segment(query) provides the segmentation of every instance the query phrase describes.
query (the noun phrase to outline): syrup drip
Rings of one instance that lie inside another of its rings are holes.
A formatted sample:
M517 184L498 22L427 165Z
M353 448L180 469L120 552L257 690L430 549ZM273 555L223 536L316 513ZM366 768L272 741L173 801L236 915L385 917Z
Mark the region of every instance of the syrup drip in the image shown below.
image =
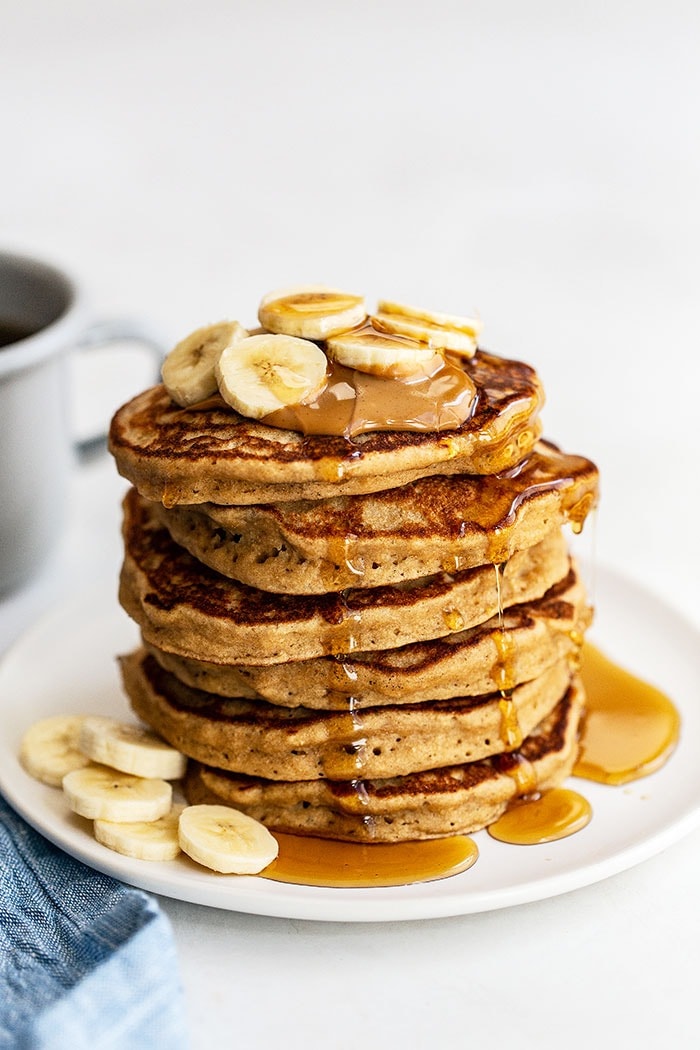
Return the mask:
M498 630L493 634L497 652L497 659L492 674L495 685L501 695L499 706L501 717L500 735L506 751L513 752L522 744L523 736L512 695L514 686L514 658L515 648L512 635L505 627L502 580L505 563L494 563L497 600Z
M352 790L345 798L345 808L361 814L364 827L371 833L374 827L374 817L366 812L369 800L366 784L362 776L367 741L362 720L359 711L359 702L357 696L349 695L344 698L347 703L347 715L343 718L341 731L330 741L323 757L323 768L324 776L331 780L348 781ZM357 677L356 672L343 662L340 666L349 682Z
M500 734L502 741L509 752L515 750L522 744L523 736L514 702L511 695L504 693L499 700L499 709L501 717Z
M443 619L446 626L450 632L457 632L462 630L466 624L461 613L455 609L448 609L443 611Z
M582 532L584 523L586 519L595 506L595 493L589 492L582 497L572 506L567 509L567 518L571 525L572 531L577 535Z
M494 757L494 765L499 771L508 775L514 781L516 801L535 794L537 784L537 778L533 764L518 751L508 753L503 753Z
M280 847L278 858L260 875L274 881L313 886L350 888L355 887L388 887L442 879L466 870L474 864L478 856L478 849L473 840L465 836L460 836L416 842L360 844L281 834L277 834Z
M508 559L510 555L510 542L512 537L510 530L496 527L493 532L487 536L488 546L488 560L496 567L502 567ZM516 508L514 501L507 513L507 519L514 520Z
M349 781L356 787L356 793L363 803L367 803L364 788L358 789L364 764L364 754L367 743L363 723L358 711L356 698L351 695L348 699L348 709L346 714L339 715L337 720L340 724L340 729L329 741L323 757L323 775L330 780Z
M520 801L510 806L498 820L489 826L488 831L492 837L506 843L520 845L533 845L554 841L578 832L590 822L592 810L589 802L578 793L566 788L555 788L535 798Z
M329 653L333 655L342 655L351 653L359 647L357 632L361 623L361 612L350 608L347 603L346 592L339 592L340 616L330 624L330 635L328 643Z
M680 718L671 700L656 688L616 665L587 642L583 647L582 674L587 699L579 757L574 770L575 776L612 785L630 782L655 771L666 761L676 744L680 728Z
M353 548L357 541L357 536L347 532L343 537L328 537L328 554L326 560L320 565L321 577L324 586L327 591L335 590L338 579L347 586L351 586L359 581L365 574L365 564L364 559L361 555L353 554Z

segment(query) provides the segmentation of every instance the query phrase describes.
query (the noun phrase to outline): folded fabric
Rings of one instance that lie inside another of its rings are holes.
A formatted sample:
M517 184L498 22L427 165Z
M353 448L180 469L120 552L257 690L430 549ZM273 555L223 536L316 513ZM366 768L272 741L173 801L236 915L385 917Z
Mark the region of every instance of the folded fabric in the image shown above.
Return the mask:
M0 1047L31 1048L138 1050L142 1047L176 1050L187 1045L182 993L171 927L154 898L93 870L65 854L28 826L0 797Z

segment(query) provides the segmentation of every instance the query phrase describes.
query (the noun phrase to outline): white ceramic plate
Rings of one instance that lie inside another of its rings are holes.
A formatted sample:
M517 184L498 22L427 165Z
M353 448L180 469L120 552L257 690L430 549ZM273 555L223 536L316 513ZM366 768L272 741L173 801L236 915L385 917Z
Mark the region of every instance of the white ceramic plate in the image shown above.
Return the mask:
M0 666L0 789L27 821L58 846L92 867L148 891L199 904L255 914L333 921L374 921L430 918L478 912L543 899L593 883L652 856L700 824L700 706L697 702L697 684L700 679L700 635L690 624L641 588L611 572L599 569L595 585L597 620L592 637L610 657L667 692L677 704L683 720L680 744L663 770L630 785L614 788L578 780L572 783L593 804L593 820L582 832L550 845L518 847L497 842L483 832L474 837L481 853L475 866L463 873L440 881L395 888L361 889L322 889L284 884L248 876L223 876L206 871L184 858L165 863L138 861L116 854L92 840L85 822L70 813L59 790L49 788L27 777L17 761L18 744L25 729L37 719L59 713L105 713L129 718L128 706L121 691L115 657L136 645L136 630L117 605L113 588L81 595L42 620L11 649Z

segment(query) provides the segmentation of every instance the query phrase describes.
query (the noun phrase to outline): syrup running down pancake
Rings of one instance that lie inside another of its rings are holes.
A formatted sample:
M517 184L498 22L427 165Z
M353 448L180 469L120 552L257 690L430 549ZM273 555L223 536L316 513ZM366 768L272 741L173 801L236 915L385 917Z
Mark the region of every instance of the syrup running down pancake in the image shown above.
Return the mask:
M552 445L541 441L517 468L495 476L437 475L376 494L239 507L208 504L168 509L154 503L155 515L175 540L200 561L228 577L262 590L284 593L317 594L357 587L370 587L507 560L515 552L533 546L557 525L582 522L597 493L597 471L592 463L582 457L565 455Z
M407 703L458 696L476 696L516 686L533 679L562 657L576 664L581 640L593 616L584 587L573 565L566 578L552 586L540 599L509 607L482 624L437 638L396 648L264 665L234 665L189 659L145 643L146 650L186 685L217 695L262 698L281 706L347 711L351 701L357 711L369 706Z

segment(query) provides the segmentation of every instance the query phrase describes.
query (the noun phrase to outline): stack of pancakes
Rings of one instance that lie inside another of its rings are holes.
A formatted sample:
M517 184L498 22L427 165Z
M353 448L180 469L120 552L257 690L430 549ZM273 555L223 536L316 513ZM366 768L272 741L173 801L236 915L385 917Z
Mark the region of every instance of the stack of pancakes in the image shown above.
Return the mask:
M541 439L542 386L532 367L479 351L463 364L478 390L472 415L454 430L372 431L355 436L306 435L240 416L217 397L183 409L159 386L140 394L115 414L109 444L120 471L133 484L124 501L124 556L119 600L141 629L142 646L121 660L124 685L135 713L191 759L184 787L188 801L232 804L277 831L367 842L388 842L476 831L494 821L514 799L558 785L570 772L577 754L578 727L584 700L576 663L591 611L565 538L567 523L578 530L597 497L597 470L589 460L565 454Z

